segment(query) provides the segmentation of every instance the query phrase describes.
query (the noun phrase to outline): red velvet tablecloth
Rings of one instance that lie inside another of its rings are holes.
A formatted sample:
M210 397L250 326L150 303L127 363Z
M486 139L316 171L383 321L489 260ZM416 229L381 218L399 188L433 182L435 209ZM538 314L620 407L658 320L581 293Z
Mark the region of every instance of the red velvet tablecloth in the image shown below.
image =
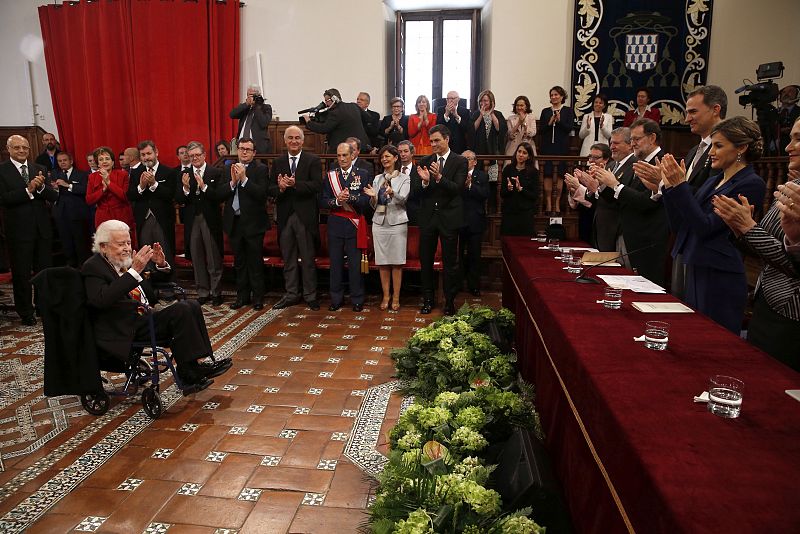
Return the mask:
M644 314L631 307L632 301L676 301L672 296L637 294L624 290L622 310L606 310L599 304L605 284L576 284L552 252L539 250L543 244L526 238L503 238L504 270L503 304L516 313L520 366L523 376L537 385L537 403L557 472L563 484L575 526L579 532L800 532L800 404L783 392L788 389L800 389L800 376L700 314ZM745 383L741 416L729 421L707 412L704 404L693 403L693 397L706 390L710 375L724 374L740 378ZM671 324L668 350L660 352L650 350L632 338L643 334L645 320L666 320ZM629 274L618 268L598 267L592 274Z

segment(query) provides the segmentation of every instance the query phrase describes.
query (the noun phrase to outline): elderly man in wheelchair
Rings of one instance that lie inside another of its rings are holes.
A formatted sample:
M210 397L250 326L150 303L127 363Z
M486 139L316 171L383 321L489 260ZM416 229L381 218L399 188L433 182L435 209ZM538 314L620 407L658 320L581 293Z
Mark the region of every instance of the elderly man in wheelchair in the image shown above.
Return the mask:
M197 361L212 356L212 349L201 308L196 300L180 300L167 307L151 312L150 306L158 301L150 282L169 274L171 269L159 244L144 245L137 251L132 250L129 225L117 220L108 220L99 226L94 237L93 256L85 262L81 270L86 292L86 302L93 327L95 342L98 349L123 361L127 359L135 343L150 342L152 336L150 325L154 326L155 339L167 340L177 367L176 371L183 394L187 395L204 390L213 382L213 378L226 372L231 366L230 358L205 364Z

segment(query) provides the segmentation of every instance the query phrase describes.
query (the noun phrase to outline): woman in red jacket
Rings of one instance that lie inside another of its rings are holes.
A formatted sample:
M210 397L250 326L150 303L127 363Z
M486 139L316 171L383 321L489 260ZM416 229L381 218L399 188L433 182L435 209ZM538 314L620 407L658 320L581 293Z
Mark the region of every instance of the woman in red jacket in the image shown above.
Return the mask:
M94 156L99 168L89 176L86 197L87 204L96 207L95 218L95 227L108 220L115 219L126 223L131 229L131 236L135 235L134 228L135 224L131 205L127 197L127 192L129 184L129 174L124 170L114 168L115 157L112 148L101 146L94 151Z

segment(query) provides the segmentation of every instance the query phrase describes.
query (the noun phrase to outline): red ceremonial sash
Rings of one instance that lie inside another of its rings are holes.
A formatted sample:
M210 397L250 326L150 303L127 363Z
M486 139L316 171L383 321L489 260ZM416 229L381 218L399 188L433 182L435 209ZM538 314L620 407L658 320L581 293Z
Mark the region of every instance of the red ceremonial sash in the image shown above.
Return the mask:
M364 216L356 212L353 207L348 204L342 204L342 206L335 206L331 208L330 215L332 215L348 219L357 228L357 247L363 250L367 250L367 225ZM330 171L328 174L329 183L335 196L337 196L344 190L339 180L337 171Z

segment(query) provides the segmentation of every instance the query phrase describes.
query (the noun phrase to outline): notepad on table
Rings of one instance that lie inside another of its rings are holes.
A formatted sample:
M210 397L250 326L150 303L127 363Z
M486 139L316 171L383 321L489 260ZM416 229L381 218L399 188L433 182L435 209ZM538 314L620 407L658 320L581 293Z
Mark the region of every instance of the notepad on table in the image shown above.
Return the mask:
M692 309L679 302L633 302L632 306L636 309L644 313L695 313Z
M587 266L603 264L603 266L613 267L617 266L617 267L622 265L618 262L613 260L619 259L619 253L615 252L598 252L586 251L582 257L582 264Z

